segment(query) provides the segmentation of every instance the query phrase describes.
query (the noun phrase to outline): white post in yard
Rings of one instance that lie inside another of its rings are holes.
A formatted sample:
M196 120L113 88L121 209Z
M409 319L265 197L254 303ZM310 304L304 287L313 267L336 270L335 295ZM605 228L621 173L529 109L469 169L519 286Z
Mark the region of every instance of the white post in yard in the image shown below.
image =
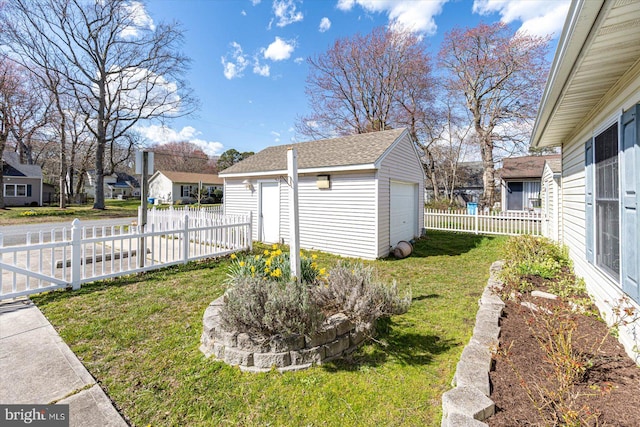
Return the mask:
M289 213L290 229L289 233L290 241L290 253L291 275L291 279L299 280L301 271L300 256L299 220L298 197L298 181L297 158L297 150L294 148L289 148L287 154L288 175L289 193Z

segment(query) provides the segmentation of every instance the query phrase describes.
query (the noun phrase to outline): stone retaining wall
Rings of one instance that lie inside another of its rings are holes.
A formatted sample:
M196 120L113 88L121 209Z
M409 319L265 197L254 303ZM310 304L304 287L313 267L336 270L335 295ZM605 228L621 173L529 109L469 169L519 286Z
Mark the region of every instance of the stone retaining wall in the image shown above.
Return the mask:
M200 350L208 357L212 356L230 365L239 366L241 370L252 372L267 372L274 368L281 372L304 369L316 364L320 364L342 357L358 348L373 331L371 325L357 327L343 314L336 314L328 318L317 333L309 336L297 335L284 338L276 337L266 340L256 340L247 334L227 331L222 328L220 313L224 303L223 296L212 302L205 311L203 319L204 328L201 338Z
M479 302L480 307L476 316L476 322L471 339L463 351L455 372L452 384L455 388L444 393L442 397L442 408L443 412L442 427L487 426L483 421L495 413L495 403L489 398L491 390L490 386L489 373L492 366L492 353L497 348L500 331L499 320L502 314L505 304L497 294L497 290L501 289L503 284L497 276L503 266L503 261L495 261L490 268L490 277Z

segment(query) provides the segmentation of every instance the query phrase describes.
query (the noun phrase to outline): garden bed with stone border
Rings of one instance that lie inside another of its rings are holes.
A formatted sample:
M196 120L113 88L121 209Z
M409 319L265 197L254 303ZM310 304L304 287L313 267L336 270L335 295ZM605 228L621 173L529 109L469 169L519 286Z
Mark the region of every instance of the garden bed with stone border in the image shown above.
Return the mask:
M322 324L318 332L308 335L294 335L287 337L278 336L267 339L256 339L248 334L225 330L222 326L220 313L224 304L224 295L212 302L205 311L203 319L203 330L200 349L207 357L213 357L233 366L238 366L242 371L255 372L266 372L275 369L281 372L305 369L315 365L341 358L353 352L363 344L367 337L374 333L374 325L356 325L341 313L330 316Z

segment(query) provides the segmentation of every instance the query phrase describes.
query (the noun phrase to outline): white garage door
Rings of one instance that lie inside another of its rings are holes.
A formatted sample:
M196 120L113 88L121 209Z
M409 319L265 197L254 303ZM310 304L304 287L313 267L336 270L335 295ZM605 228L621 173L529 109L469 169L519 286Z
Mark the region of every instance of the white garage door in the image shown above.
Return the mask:
M390 246L395 247L399 241L407 241L415 238L417 227L417 185L392 181L390 195Z
M267 243L279 243L279 215L279 184L276 182L262 182L260 186L260 241Z

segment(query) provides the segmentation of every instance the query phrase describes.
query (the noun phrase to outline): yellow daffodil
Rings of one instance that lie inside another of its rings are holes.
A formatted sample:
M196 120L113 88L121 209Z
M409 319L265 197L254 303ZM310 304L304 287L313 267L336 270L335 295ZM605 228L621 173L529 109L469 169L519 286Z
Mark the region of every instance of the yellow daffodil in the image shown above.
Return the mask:
M245 261L240 261L239 263L240 267L244 267L245 265Z
M317 259L317 255L316 254L312 254L311 257L313 260Z
M255 255L254 259L256 260L256 261L260 259L260 255Z
M271 266L272 260L271 258L270 258L266 260L265 263L267 266Z
M276 256L278 256L282 254L282 251L279 249L277 249L276 252Z
M269 255L269 251L265 249L263 253L266 257L267 256Z
M251 273L255 273L256 269L255 266L251 266Z
M272 247L272 249L276 250L278 247L278 245L277 244L273 244Z
M318 264L316 262L312 262L311 265L311 266L313 269L317 269L318 268Z
M319 271L319 274L324 276L326 274L326 270L325 268L321 268Z
M232 254L231 254L230 258L232 259L236 259L237 257L235 253L234 253Z

